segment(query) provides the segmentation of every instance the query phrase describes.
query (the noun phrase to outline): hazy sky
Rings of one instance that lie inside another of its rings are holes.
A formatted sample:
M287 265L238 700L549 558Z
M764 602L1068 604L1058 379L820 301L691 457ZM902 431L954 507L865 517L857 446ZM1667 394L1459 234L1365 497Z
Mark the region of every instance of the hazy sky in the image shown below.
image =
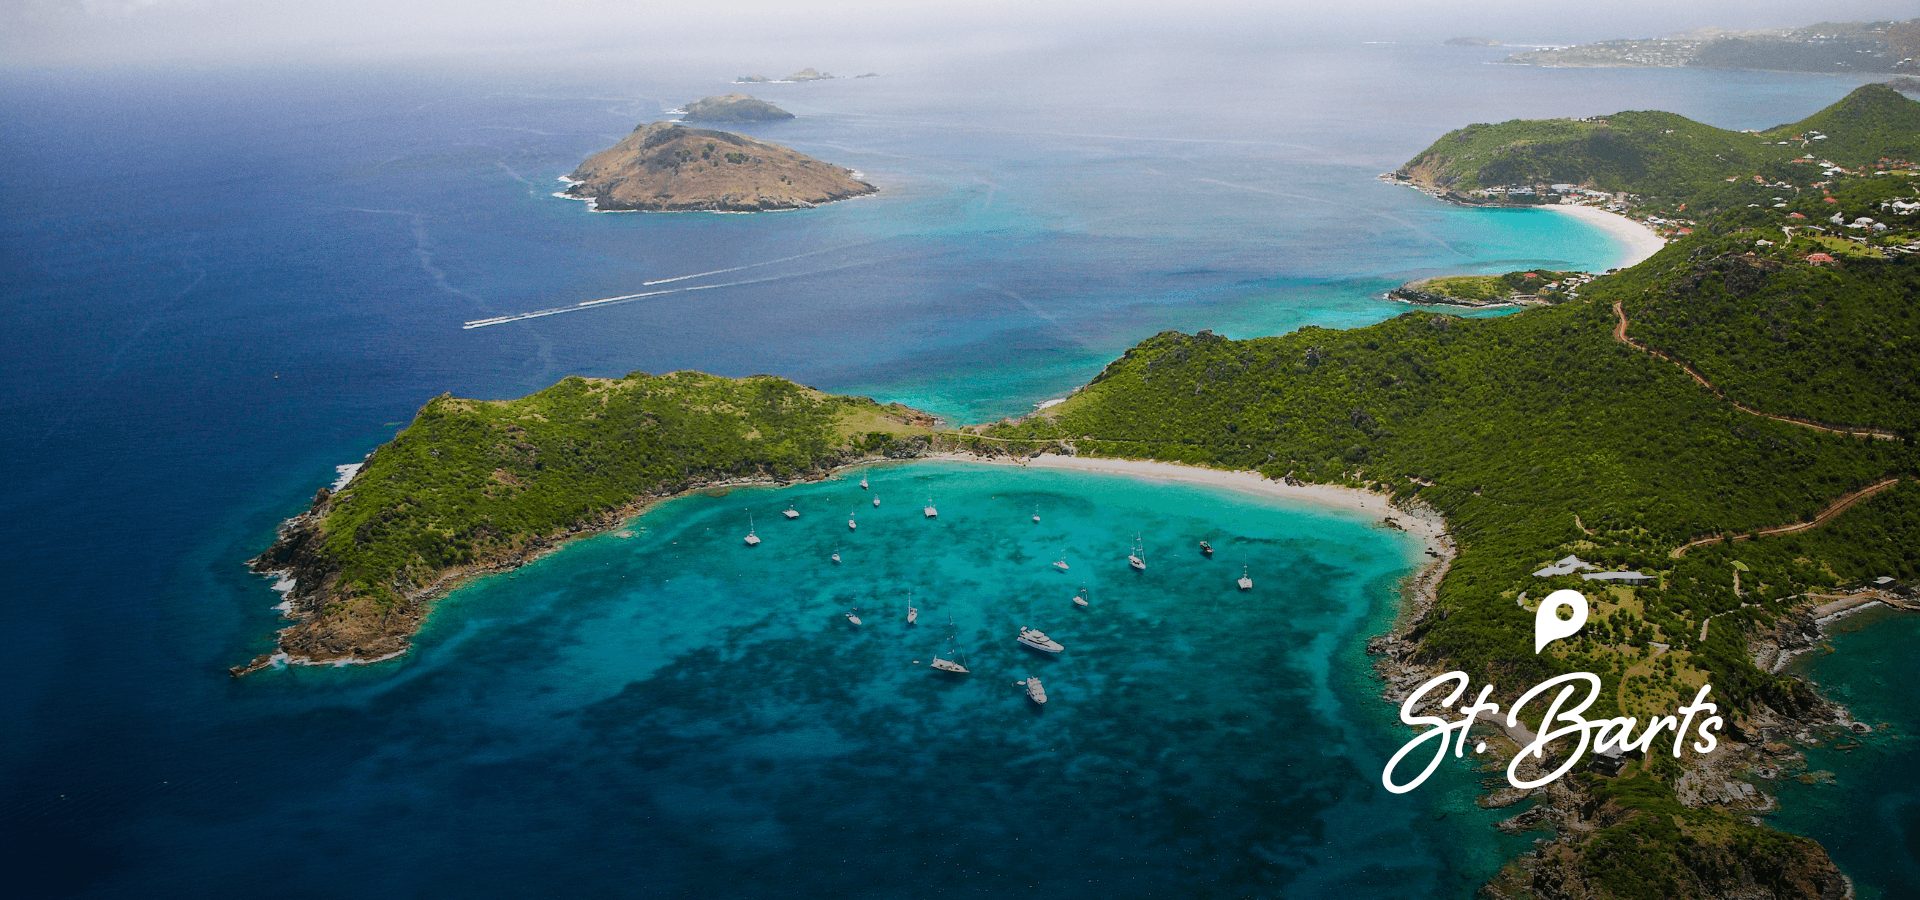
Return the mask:
M933 55L977 54L1109 36L1145 40L1267 40L1284 43L1316 39L1440 40L1455 35L1481 35L1511 42L1566 42L1655 35L1697 27L1762 28L1915 16L1912 0L1837 0L1815 5L1793 0L1612 0L1608 2L1543 3L1538 0L1470 0L1443 3L1406 0L1150 3L1079 0L982 0L964 3L916 3L905 0L734 0L558 0L536 3L501 0L0 0L0 52L9 66L122 64L131 62L238 63L305 59L515 55L527 57L632 53L683 58L778 50L827 63L838 53L868 66L901 65Z

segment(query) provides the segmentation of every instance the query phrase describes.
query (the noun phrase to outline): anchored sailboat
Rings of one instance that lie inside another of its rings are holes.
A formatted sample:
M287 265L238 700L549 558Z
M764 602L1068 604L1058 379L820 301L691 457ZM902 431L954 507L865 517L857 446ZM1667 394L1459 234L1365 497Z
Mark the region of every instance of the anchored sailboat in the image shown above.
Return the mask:
M1247 573L1245 565L1243 567L1243 575L1237 582L1240 590L1245 591L1250 591L1253 585L1252 579Z
M928 502L923 511L925 517L930 518L937 517L937 511L930 496Z
M863 624L861 619L857 616L857 607L853 607L843 615L849 622L855 626L860 626Z
M1144 559L1144 548L1136 533L1127 561L1134 570L1143 571L1147 568Z
M864 475L859 484L860 488L864 490L869 489L869 483L866 477Z
M877 507L880 505L880 499L876 494L872 499L872 506Z
M784 511L783 515L789 520L798 518L800 515L791 503L788 510Z
M1052 564L1054 567L1063 572L1068 570L1069 566L1064 557Z
M931 664L934 669L955 674L969 674L970 670L964 665L964 661L954 649L950 641L949 654L953 659L942 658L936 655Z
M1034 513L1031 520L1035 523L1039 523L1041 520L1038 510L1037 504L1036 504Z
M749 517L750 525L749 533L744 539L745 544L750 547L759 545L761 541L754 532L753 521L751 514Z
M1073 596L1072 600L1074 604L1080 607L1085 608L1089 606L1089 598L1087 589L1083 586L1079 593Z
M911 591L909 591L907 602L907 624L912 625L917 622L918 609L912 605Z
M857 526L854 515L857 510L858 509L850 511L848 523L848 528L851 530L856 530Z

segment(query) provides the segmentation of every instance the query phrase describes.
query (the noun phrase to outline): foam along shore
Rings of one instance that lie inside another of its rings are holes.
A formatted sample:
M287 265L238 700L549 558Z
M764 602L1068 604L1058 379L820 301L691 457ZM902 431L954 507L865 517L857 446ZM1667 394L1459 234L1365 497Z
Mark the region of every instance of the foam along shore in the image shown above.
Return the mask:
M1625 246L1628 256L1615 267L1624 269L1650 258L1665 246L1665 239L1650 227L1627 216L1600 208L1591 206L1564 204L1551 204L1538 207L1574 217L1601 229Z
M1444 552L1451 546L1442 516L1425 507L1406 509L1389 506L1387 496L1361 489L1321 484L1290 484L1269 479L1256 472L1223 470L1157 461L1062 456L1047 454L1032 458L1012 457L985 457L967 453L933 453L920 459L950 461L1044 469L1060 469L1115 474L1145 480L1181 482L1219 487L1270 498L1366 514L1377 518L1391 516L1429 548Z

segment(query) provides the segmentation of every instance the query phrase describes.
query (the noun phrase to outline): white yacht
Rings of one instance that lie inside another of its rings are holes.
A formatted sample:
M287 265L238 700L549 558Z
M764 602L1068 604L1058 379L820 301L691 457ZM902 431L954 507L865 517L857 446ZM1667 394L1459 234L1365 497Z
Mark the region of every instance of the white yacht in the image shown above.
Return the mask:
M1038 704L1046 704L1047 696L1041 681L1037 676L1029 676L1024 683L1026 693L1029 699Z
M937 511L930 496L928 502L928 503L923 512L926 518L931 518L937 517Z
M1062 558L1054 563L1053 566L1063 572L1069 569L1068 563Z
M912 605L911 591L909 591L907 602L907 624L912 625L917 622L918 609Z
M863 624L861 619L857 616L857 607L854 607L844 614L846 619L855 626L860 626Z
M869 483L866 477L864 475L859 484L860 488L864 490L869 489Z
M851 530L856 530L857 526L854 515L855 511L850 511L848 523L848 528Z
M788 510L784 511L783 515L788 519L797 519L800 515L791 503Z
M761 541L754 532L753 521L750 514L750 526L749 533L744 539L745 544L750 547L759 545Z
M1243 576L1239 579L1237 583L1240 590L1245 591L1251 590L1253 583L1244 566L1243 567Z
M1147 568L1144 559L1144 549L1136 534L1127 561L1134 570L1143 571Z
M831 555L831 561L836 564L842 563L841 556L837 551Z
M1038 523L1042 520L1038 512L1038 508L1036 503L1035 511L1032 517L1032 521L1035 523Z
M1038 630L1022 626L1016 642L1026 646L1049 653L1058 653L1063 652L1064 646Z
M880 505L880 499L876 494L872 499L872 506L877 507Z
M1075 605L1084 608L1089 606L1089 601L1087 589L1083 587L1079 593L1074 595L1072 599Z
M937 670L957 674L969 674L970 670L964 665L964 661L960 659L950 645L949 654L953 659L942 658L936 655L930 665Z

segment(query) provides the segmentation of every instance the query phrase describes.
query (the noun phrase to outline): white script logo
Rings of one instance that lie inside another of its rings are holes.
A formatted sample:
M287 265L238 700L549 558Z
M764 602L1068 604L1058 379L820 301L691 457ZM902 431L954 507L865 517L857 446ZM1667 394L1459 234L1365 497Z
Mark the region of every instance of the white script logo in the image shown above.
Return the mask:
M1710 753L1718 745L1713 733L1725 725L1714 704L1705 701L1712 687L1703 684L1692 702L1678 708L1676 716L1654 716L1636 738L1638 719L1626 716L1588 722L1583 713L1599 698L1602 680L1592 673L1574 672L1551 678L1522 694L1505 717L1508 732L1518 743L1523 735L1531 737L1507 767L1507 779L1515 788L1528 789L1550 783L1573 769L1591 745L1596 753L1631 750L1650 753L1655 739L1663 730L1673 731L1673 755L1677 758L1698 714L1708 714L1699 724L1695 752ZM1467 734L1474 721L1484 712L1497 720L1500 706L1487 700L1494 686L1485 684L1472 704L1459 708L1460 719L1452 723L1439 716L1417 716L1412 713L1433 691L1450 682L1456 683L1441 701L1441 708L1450 710L1462 699L1471 681L1466 672L1454 671L1437 676L1411 693L1402 704L1400 718L1404 724L1430 727L1401 748L1389 761L1381 778L1390 793L1407 793L1423 783L1444 759L1452 732L1459 734L1452 742L1455 757L1463 756ZM1558 590L1546 597L1536 614L1536 654L1552 641L1576 634L1585 623L1589 610L1585 597L1575 590ZM1547 745L1576 733L1580 743L1555 770L1537 779L1523 781L1517 769L1529 757L1545 763ZM1419 775L1403 785L1394 783L1394 770L1411 751L1437 737L1433 756ZM1520 723L1521 710L1558 687L1548 704L1537 735L1529 735ZM1570 709L1562 709L1578 690L1575 682L1586 682L1586 696ZM1572 608L1572 619L1560 620L1557 611L1563 606ZM1484 752L1486 744L1480 741L1474 750Z

